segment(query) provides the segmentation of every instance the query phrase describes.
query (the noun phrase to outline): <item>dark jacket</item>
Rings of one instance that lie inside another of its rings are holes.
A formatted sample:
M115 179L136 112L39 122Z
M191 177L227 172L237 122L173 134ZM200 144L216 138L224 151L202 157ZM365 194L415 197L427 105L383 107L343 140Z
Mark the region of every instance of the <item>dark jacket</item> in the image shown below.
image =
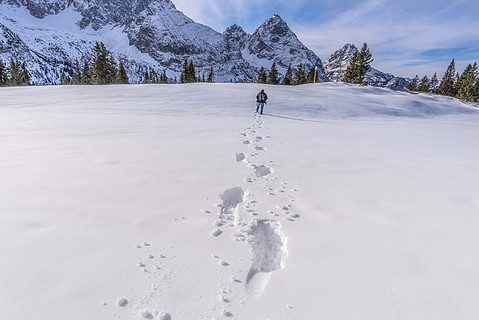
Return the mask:
M266 102L268 98L266 93L262 90L261 93L260 91L256 97L256 100L257 102L266 103Z

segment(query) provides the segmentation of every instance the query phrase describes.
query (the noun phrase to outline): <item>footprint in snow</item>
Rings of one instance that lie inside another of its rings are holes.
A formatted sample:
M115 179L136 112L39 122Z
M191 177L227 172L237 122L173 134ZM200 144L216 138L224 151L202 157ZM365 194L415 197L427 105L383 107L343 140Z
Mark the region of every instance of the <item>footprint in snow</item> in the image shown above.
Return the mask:
M231 209L236 208L236 206L244 201L244 190L240 187L234 187L224 191L220 196L220 198L223 202L224 203L220 204L221 210L222 213L226 212Z
M128 299L127 299L124 297L120 297L117 301L117 305L121 307L126 307L129 303Z
M262 165L258 166L254 166L256 176L259 177L263 177L269 175L271 173L271 169L266 166Z
M226 317L233 317L233 314L226 309L225 308L222 312L222 315Z
M229 266L229 263L223 260L220 260L219 263L221 266Z
M217 230L213 230L211 233L212 236L216 237L220 235L221 235L222 231L219 229L215 229Z
M140 309L139 314L140 316L146 319L153 319L154 317L152 313L145 309L141 310Z
M169 313L165 311L160 311L157 315L157 319L160 320L170 320L172 319L170 313Z
M263 220L255 220L255 224L251 227L250 234L253 238L251 242L253 253L252 265L248 273L246 280L246 290L249 297L257 297L262 294L269 281L271 272L282 269L287 255L286 244L287 239L281 229L281 224L274 220L261 219Z
M236 153L236 161L239 162L243 161L245 158L245 154L243 153Z

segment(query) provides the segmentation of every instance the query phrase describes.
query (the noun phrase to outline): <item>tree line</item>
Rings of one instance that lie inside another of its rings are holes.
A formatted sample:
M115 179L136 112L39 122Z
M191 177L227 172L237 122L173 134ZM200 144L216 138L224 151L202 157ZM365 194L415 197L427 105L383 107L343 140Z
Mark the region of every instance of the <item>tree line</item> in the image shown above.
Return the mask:
M96 42L91 52L91 59L83 61L82 67L77 60L69 72L62 71L60 75L59 84L63 85L70 84L93 84L97 85L110 84L125 84L129 83L127 72L121 61L117 64L111 52L107 50L103 42ZM479 102L479 72L477 63L469 64L465 69L462 74L456 73L454 58L446 70L441 81L438 80L436 72L430 79L426 75L421 79L416 75L408 85L408 89L412 91L427 92L458 98L465 101ZM269 72L264 67L260 68L256 83L279 85L299 85L314 82L316 69L312 67L307 73L301 63L295 71L290 64L284 76L281 80L275 63L273 62ZM175 77L168 78L165 70L159 74L151 67L145 71L140 82L144 84L153 83L175 83L214 82L214 71L212 66L207 74L196 73L193 61L185 59L179 80ZM373 59L367 43L364 43L361 50L354 53L346 70L343 82L359 84L367 84L363 81ZM14 86L31 85L31 76L25 65L11 58L7 68L0 59L0 86Z
M463 74L456 73L455 64L455 60L453 59L447 68L441 81L438 81L436 73L429 79L426 74L420 81L418 75L408 84L408 89L412 91L425 92L430 92L442 95L454 97L465 101L474 102L479 102L479 72L477 62L468 65L462 73Z
M276 85L298 85L310 83L314 83L316 68L313 66L307 74L301 62L300 64L293 74L293 70L290 63L284 77L281 82L276 64L274 61L267 75L265 67L260 67L257 83L269 84Z
M118 65L112 54L105 46L102 42L97 41L92 49L90 60L84 60L82 68L77 60L71 75L67 74L63 71L60 76L59 85L65 85L70 84L75 85L86 84L84 85L92 84L96 85L113 84L128 84L129 82L128 76L125 68L121 60Z
M7 68L0 59L0 86L18 86L31 85L31 77L29 72L26 67L24 62L20 63L12 58L8 67Z

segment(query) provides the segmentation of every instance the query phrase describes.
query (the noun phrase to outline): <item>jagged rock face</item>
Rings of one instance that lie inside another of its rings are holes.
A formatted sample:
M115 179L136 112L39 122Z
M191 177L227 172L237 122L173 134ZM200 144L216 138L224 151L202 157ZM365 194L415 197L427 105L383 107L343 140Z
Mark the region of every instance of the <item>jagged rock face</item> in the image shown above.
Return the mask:
M322 63L326 70L326 81L337 82L342 81L354 53L359 51L353 44L348 43L334 53ZM364 81L370 85L385 86L395 89L402 89L406 87L408 82L407 79L401 78L396 78L391 74L382 72L376 69L371 67L369 71L366 73ZM393 78L396 79L392 83Z
M365 77L365 82L372 85L379 85L381 86L386 85L387 82L394 78L394 75L387 73L382 72L374 68L370 68Z
M398 77L394 77L387 82L385 86L392 89L406 89L411 81L411 79L407 78Z
M196 23L175 8L171 1L156 1L145 7L142 11L138 12L130 23L124 29L128 36L131 45L134 45L140 52L148 54L162 66L178 71L185 58L193 59L196 65L200 67L207 64L208 60L215 54L213 46L222 40L221 34L206 26Z
M249 41L250 36L240 27L235 24L226 29L222 34L223 38L224 44L223 50L239 52L244 47L246 42Z
M334 53L327 59L323 61L323 66L326 70L326 81L336 82L340 82L344 77L346 70L353 55L353 54L359 50L353 45L348 43Z
M273 15L273 17L265 21L253 34L248 42L246 47L243 51L243 56L253 64L263 67L264 61L276 61L281 74L285 72L289 65L296 67L301 63L306 71L313 67L318 66L318 79L323 79L324 73L321 60L317 55L302 44L297 37L291 30L283 19L278 15Z
M37 18L43 18L48 15L57 14L62 11L69 6L72 1L70 0L4 0L0 0L0 4L4 3L19 6L17 7L23 6L29 11L31 15Z

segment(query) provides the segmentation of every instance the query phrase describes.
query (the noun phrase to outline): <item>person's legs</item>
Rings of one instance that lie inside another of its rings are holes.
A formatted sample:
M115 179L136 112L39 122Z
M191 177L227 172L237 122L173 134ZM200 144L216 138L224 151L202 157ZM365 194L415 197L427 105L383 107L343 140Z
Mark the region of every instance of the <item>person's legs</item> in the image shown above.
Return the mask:
M260 113L262 116L264 105L264 103L260 103L261 109Z
M261 103L257 102L256 114L258 112L260 105L260 104Z

